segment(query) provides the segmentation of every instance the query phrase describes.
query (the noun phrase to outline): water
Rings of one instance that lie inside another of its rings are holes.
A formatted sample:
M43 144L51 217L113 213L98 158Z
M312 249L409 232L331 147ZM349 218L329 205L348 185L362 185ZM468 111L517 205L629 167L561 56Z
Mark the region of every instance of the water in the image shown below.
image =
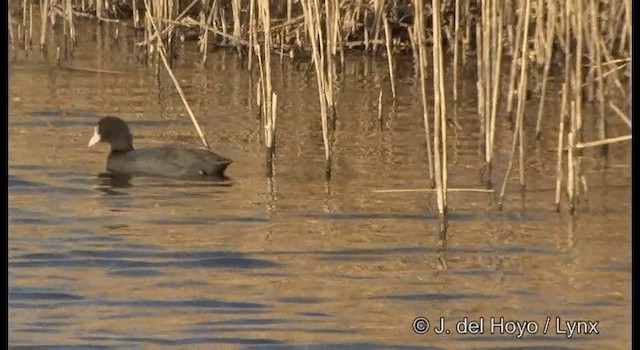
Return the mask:
M520 199L516 174L509 183L504 211L492 210L486 193L450 193L451 220L447 237L440 237L432 193L374 193L376 189L428 188L427 163L418 84L407 62L398 64L398 99L392 107L383 58L349 57L339 88L339 120L332 182L324 182L324 159L314 72L295 69L286 62L274 70L274 88L279 96L276 172L273 182L265 178L264 155L250 75L228 51L211 52L207 68L198 67L193 45L178 59L175 71L214 151L235 160L228 170L228 183L198 183L150 178L115 181L102 177L108 151L106 146L85 147L100 116L115 114L129 121L138 147L169 143L198 146L198 137L166 75L159 90L152 72L135 61L130 33L122 30L119 47L108 40L109 27L84 26L73 61L74 67L127 72L115 74L62 69L36 55L10 62L9 159L9 344L16 348L223 348L487 348L542 347L560 349L589 348L626 348L630 342L631 268L630 229L630 145L612 145L609 169L599 170L595 151L584 152L588 194L576 218L554 212L555 151L559 88L552 80L544 138L539 141L527 134L527 198ZM449 129L450 188L480 188L480 135L473 84L465 84L456 116L461 130ZM501 183L512 138L504 118L500 117L495 183ZM490 329L490 317L536 322L536 334L499 334L499 328ZM597 321L598 334L576 334L568 340L566 321ZM459 334L455 323L484 320L484 334ZM432 324L428 334L416 335L411 324L418 317L427 317ZM382 129L377 121L377 98L381 85L385 92ZM612 135L624 135L626 126L614 118L609 121ZM535 125L536 98L527 104L527 125ZM434 335L440 317L444 317L450 334ZM585 138L596 139L596 132L587 127ZM546 335L542 332L548 316L551 322Z

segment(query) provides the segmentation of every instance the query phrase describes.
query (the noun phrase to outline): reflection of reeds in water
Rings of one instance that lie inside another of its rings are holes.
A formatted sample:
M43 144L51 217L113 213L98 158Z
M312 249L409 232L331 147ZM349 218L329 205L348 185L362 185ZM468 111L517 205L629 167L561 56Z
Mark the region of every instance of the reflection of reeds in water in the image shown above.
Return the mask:
M333 132L335 120L338 64L344 66L344 51L349 48L362 49L372 54L386 51L392 98L396 98L397 89L394 74L394 59L399 51L410 51L414 56L416 77L419 81L428 165L427 173L436 192L439 213L447 213L447 135L444 84L444 52L453 51L453 102L460 100L461 69L470 64L477 66L476 82L479 122L481 126L487 191L491 191L498 120L505 113L513 119L508 168L501 185L499 203L503 202L513 161L518 161L519 184L524 188L525 135L530 123L524 123L530 86L540 86L540 97L535 110L535 135L543 138L542 130L552 130L546 98L549 78L554 70L562 69L562 107L560 112L557 151L555 204L559 210L563 190L571 211L575 210L580 197L586 193L586 180L582 172L582 150L587 147L599 147L605 165L608 145L629 140L631 135L609 135L608 118L621 118L630 130L631 122L624 112L609 100L608 89L624 94L628 92L621 80L631 57L631 4L629 0L612 0L605 6L594 0L579 1L541 0L534 1L498 0L477 1L465 0L361 0L313 0L272 2L264 0L203 1L199 0L129 0L125 1L49 0L10 2L17 15L8 25L12 51L30 50L33 33L34 12L40 15L40 47L46 56L51 37L46 31L62 29L64 47L56 48L62 58L71 59L76 35L74 16L93 16L99 21L121 22L129 20L122 13L129 13L136 28L143 27L146 34L135 46L143 48L159 73L160 65L164 65L198 130L197 123L171 70L177 28L194 33L199 38L203 64L211 45L233 47L241 53L248 53L247 63L252 72L256 61L260 72L258 91L269 161L275 146L276 98L271 86L271 53L291 53L294 61L312 61L315 69L327 171L330 176ZM597 140L585 140L583 110L586 103L595 103ZM381 124L382 94L380 90L378 101L378 119ZM506 79L502 79L502 63L508 61ZM55 19L62 19L62 25L52 26ZM434 84L426 84L430 73Z

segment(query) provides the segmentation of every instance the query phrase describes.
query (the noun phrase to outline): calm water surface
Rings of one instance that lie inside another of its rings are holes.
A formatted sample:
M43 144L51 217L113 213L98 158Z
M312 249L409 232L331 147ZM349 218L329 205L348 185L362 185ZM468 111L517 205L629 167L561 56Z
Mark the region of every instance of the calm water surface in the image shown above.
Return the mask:
M426 155L418 84L408 63L399 63L398 101L392 106L383 59L355 57L349 59L338 92L339 118L333 177L329 185L324 180L324 159L314 72L295 69L286 62L274 70L274 87L279 96L276 174L272 182L264 176L264 154L250 75L229 51L210 52L207 68L197 66L193 43L177 61L175 71L214 150L235 160L228 170L229 182L212 184L145 178L118 183L102 177L108 152L107 145L86 148L94 125L101 116L113 114L129 120L138 147L169 143L197 146L199 142L181 101L165 75L159 89L151 69L136 63L130 34L121 34L119 46L107 39L113 28L84 27L72 63L74 67L119 71L125 74L99 73L62 69L36 55L27 58L21 53L10 63L9 160L9 344L14 347L148 349L160 347L193 349L234 348L540 348L628 348L631 334L630 145L612 145L608 170L599 170L594 151L584 153L588 193L576 218L554 212L555 147L559 89L553 81L548 104L548 126L540 142L527 134L527 193L523 203L514 173L503 212L492 209L487 193L450 193L451 221L447 237L439 237L433 195L426 193L376 193L375 189L428 188ZM450 109L462 128L449 128L450 188L480 187L480 134L473 83L464 83L462 104ZM491 334L490 317L535 322L535 334ZM500 117L495 182L501 183L508 158L511 131ZM597 321L599 334L574 334L569 340L565 321ZM459 334L455 324L467 317L470 322L484 320L484 334ZM428 334L417 335L411 325L419 315L432 321ZM385 92L382 129L377 120L377 98L381 85ZM534 125L538 100L529 101L526 124ZM609 127L613 135L627 134L626 126L611 118ZM445 318L450 334L434 335L440 316ZM584 137L593 141L598 135L588 126ZM548 316L551 320L547 334L542 333Z

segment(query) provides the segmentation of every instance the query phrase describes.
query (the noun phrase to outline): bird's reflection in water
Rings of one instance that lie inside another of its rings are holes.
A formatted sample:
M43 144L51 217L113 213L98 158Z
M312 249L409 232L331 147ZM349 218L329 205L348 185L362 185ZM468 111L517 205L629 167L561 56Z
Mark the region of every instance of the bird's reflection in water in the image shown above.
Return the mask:
M229 187L233 186L233 184L228 177L215 177L209 178L205 181L185 181L161 178L159 179L147 178L148 180L144 182L144 187ZM106 195L129 195L129 193L122 190L128 189L133 187L132 180L134 176L127 174L101 173L97 176L99 183L96 189L102 192Z
M122 191L118 191L118 189L125 189L133 187L131 183L132 176L127 174L100 173L98 176L100 183L96 190L98 190L105 193L107 195L128 195L128 193Z

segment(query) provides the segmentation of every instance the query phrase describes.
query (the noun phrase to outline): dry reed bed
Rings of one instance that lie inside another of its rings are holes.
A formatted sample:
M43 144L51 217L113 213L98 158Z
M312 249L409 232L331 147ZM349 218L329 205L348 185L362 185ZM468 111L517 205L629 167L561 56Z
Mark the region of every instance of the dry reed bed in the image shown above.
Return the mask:
M17 15L10 19L9 30L13 51L32 49L34 11L41 11L40 49L46 53L48 42L47 32L56 21L62 21L63 48L57 48L65 59L71 55L76 35L74 17L93 17L101 21L119 22L144 30L145 36L135 45L144 48L149 63L161 63L171 73L172 48L176 42L178 28L192 32L199 40L203 64L207 59L207 46L212 44L234 47L252 70L257 67L259 75L256 91L261 110L269 176L273 175L277 103L277 96L271 85L271 54L288 55L295 59L306 58L313 63L316 75L328 179L331 173L332 136L338 111L334 97L340 64L344 64L344 51L354 49L387 56L391 96L395 101L394 58L400 52L412 53L421 89L424 129L428 155L428 175L435 190L439 213L446 218L447 193L466 190L447 188L447 121L446 98L457 100L461 66L472 64L477 68L477 103L483 137L486 189L467 189L492 193L494 186L490 181L494 156L496 120L499 113L508 114L513 126L509 164L497 198L501 207L512 164L517 160L519 183L525 191L524 103L531 85L539 87L540 98L534 132L540 137L545 118L545 98L548 78L553 70L563 72L562 106L557 139L556 209L560 211L563 188L571 213L576 209L578 197L586 191L586 181L581 170L581 151L586 147L600 147L604 158L609 144L630 140L631 122L620 107L607 100L608 90L625 96L629 92L622 82L630 64L631 50L631 0L561 0L284 0L280 1L248 0L128 0L124 1L62 0L13 1L11 7ZM584 141L582 109L586 102L595 103L598 109L598 140ZM629 135L610 136L605 118L621 118L629 127ZM453 78L452 91L446 91L443 81L445 56L452 61ZM172 78L205 145L206 141L176 80ZM508 72L500 72L504 62L509 62ZM382 115L382 90L378 115ZM426 97L433 95L432 104ZM155 64L158 76L160 64Z

